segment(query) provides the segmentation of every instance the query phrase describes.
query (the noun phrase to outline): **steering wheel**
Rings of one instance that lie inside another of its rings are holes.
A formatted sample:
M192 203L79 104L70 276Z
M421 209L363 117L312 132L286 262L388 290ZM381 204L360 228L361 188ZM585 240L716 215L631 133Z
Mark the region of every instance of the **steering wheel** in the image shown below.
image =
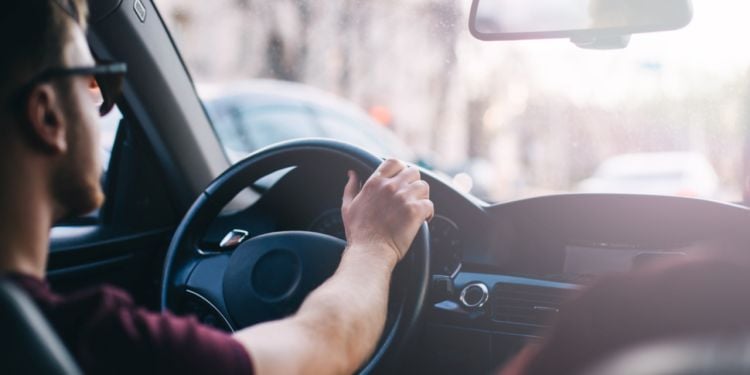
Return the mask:
M201 241L210 225L226 205L240 192L262 177L286 168L322 168L341 167L343 175L347 169L353 169L361 176L369 176L383 160L353 145L330 140L315 139L284 142L261 150L234 165L211 183L192 205L174 234L166 256L161 291L161 306L163 310L179 310L190 294L209 304L232 329L240 329L254 324L282 318L293 313L308 294L334 273L346 244L338 238L318 233L301 231L268 233L251 237L229 252L208 252L201 249ZM392 280L386 325L376 350L359 372L369 373L391 367L417 323L424 303L428 285L430 257L428 227L423 223L407 255L396 268Z

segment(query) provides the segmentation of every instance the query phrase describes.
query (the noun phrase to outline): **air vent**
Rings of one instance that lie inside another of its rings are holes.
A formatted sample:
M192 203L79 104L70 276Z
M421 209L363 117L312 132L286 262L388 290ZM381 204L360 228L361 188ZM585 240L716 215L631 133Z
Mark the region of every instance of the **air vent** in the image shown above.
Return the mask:
M501 322L543 326L548 325L558 312L563 299L568 290L563 289L519 284L497 283L492 290L493 312L493 320Z

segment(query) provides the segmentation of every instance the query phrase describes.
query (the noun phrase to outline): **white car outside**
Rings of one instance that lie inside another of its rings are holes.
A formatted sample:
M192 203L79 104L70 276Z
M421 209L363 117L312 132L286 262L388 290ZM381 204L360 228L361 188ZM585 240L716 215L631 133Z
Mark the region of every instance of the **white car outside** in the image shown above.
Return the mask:
M643 153L623 154L604 160L592 176L578 184L578 191L589 193L625 193L666 195L714 199L719 190L719 182L716 172L705 156L694 152L656 152L652 153Z

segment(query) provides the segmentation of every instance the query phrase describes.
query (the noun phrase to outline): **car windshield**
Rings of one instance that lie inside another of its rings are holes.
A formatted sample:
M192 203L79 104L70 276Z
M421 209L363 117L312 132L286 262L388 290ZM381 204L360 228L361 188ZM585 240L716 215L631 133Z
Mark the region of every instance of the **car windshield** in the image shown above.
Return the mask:
M745 147L749 124L750 50L744 40L750 33L750 3L745 0L693 0L694 20L685 29L669 32L634 35L626 50L582 50L566 40L483 42L471 37L468 28L469 1L281 0L220 0L205 2L158 0L157 4L198 86L212 85L210 116L228 154L243 155L269 143L289 138L316 136L339 138L381 153L424 162L455 186L488 201L503 201L533 196L573 192L607 192L679 195L739 202L743 196ZM287 92L284 101L273 103L263 96L232 97L229 92L252 91L260 80L268 92Z

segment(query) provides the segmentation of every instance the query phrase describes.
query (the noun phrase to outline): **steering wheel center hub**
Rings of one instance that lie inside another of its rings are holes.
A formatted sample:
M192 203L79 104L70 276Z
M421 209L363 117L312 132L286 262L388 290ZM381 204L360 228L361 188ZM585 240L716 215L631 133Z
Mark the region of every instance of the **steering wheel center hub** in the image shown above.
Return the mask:
M282 318L296 311L306 295L325 281L335 271L346 243L340 239L322 234L310 232L277 232L254 238L242 244L231 256L228 268L224 275L223 291L229 313L233 320L242 327L269 320Z
M268 302L273 302L281 300L293 293L300 279L301 270L301 266L299 258L294 252L284 249L272 249L258 258L251 272L250 276L252 287L258 297Z

